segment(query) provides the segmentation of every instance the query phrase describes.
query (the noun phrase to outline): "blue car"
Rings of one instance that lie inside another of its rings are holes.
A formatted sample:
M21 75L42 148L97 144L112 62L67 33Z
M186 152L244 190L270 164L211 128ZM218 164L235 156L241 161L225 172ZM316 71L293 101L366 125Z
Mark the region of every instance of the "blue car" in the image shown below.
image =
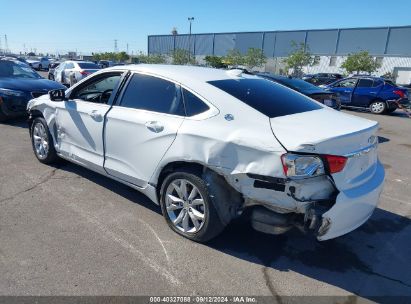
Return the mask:
M391 81L379 77L363 76L355 76L336 81L323 87L327 90L336 93L340 96L341 106L351 108L367 108L373 113L377 114L390 113L395 111L398 107L398 103L405 105L409 103L407 89L396 85Z
M0 58L0 121L3 121L7 119L27 115L26 107L29 100L48 93L48 91L58 89L65 89L64 86L56 82L44 79L27 65L13 58Z

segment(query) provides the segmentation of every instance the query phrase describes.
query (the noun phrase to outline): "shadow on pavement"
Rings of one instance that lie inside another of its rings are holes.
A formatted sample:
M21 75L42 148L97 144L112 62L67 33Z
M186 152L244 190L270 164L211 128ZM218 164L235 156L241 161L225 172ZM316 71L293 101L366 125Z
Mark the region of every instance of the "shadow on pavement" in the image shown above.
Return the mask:
M265 269L274 269L281 272L294 272L302 275L337 287L362 297L382 303L403 302L400 298L374 298L384 296L408 296L411 300L411 219L377 208L368 222L355 231L336 239L319 243L314 236L304 234L296 230L292 230L286 234L276 236L265 234L255 231L245 219L240 219L231 223L221 235L205 245L226 254L260 265ZM145 196L129 187L76 165L64 161L58 168L78 175L106 188L111 191L160 215L162 210Z
M209 243L210 246L227 254L283 272L295 272L319 281L341 288L357 295L371 299L376 296L407 296L411 298L411 220L405 217L377 208L369 221L357 230L339 238L319 243L314 236L305 235L298 231L291 231L287 234L275 236L256 232L246 223L240 221L234 222L225 230L221 236ZM383 299L379 297L378 302L391 302L392 298Z

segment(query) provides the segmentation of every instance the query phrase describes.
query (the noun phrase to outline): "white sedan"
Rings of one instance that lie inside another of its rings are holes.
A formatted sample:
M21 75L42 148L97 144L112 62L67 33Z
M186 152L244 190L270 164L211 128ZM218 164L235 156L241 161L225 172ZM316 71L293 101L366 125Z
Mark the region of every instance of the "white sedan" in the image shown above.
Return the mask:
M30 131L34 153L40 162L48 164L63 158L123 183L145 194L155 203L160 204L164 217L172 230L192 240L204 242L218 235L231 220L239 216L246 210L253 227L259 231L276 234L284 232L294 227L316 235L319 240L332 239L356 229L368 219L377 205L384 181L384 169L377 157L378 123L338 112L286 87L237 70L226 71L208 68L170 65L130 65L101 70L81 81L66 91L52 91L47 95L31 100L28 106L30 114Z

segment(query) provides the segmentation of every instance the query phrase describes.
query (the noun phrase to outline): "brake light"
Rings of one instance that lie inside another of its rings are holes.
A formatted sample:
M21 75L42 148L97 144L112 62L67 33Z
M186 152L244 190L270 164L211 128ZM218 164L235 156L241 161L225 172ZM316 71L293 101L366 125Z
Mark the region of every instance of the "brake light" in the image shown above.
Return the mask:
M90 73L86 71L80 71L80 74L84 76L88 75Z
M399 90L394 90L393 93L397 95L401 98L404 98L405 97L405 93L403 91Z
M333 173L337 173L343 170L345 166L347 159L348 158L343 156L325 155L325 157L327 161L329 169L331 174Z

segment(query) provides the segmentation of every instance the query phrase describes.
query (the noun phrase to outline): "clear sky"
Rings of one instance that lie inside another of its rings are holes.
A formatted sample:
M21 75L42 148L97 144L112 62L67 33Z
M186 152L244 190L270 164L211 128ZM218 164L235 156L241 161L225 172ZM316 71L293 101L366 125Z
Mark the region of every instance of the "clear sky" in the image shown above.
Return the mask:
M70 50L85 54L93 52L114 51L114 40L118 39L118 50L125 50L128 42L130 52L147 51L147 36L151 34L169 34L174 26L181 33L187 33L189 29L188 17L195 17L192 29L193 33L212 32L312 29L347 27L411 25L411 0L247 0L205 0L201 1L189 0L93 0L44 0L40 1L20 0L0 0L0 39L4 49L4 35L7 34L9 48L14 51L29 51L36 48L38 52L64 53Z

